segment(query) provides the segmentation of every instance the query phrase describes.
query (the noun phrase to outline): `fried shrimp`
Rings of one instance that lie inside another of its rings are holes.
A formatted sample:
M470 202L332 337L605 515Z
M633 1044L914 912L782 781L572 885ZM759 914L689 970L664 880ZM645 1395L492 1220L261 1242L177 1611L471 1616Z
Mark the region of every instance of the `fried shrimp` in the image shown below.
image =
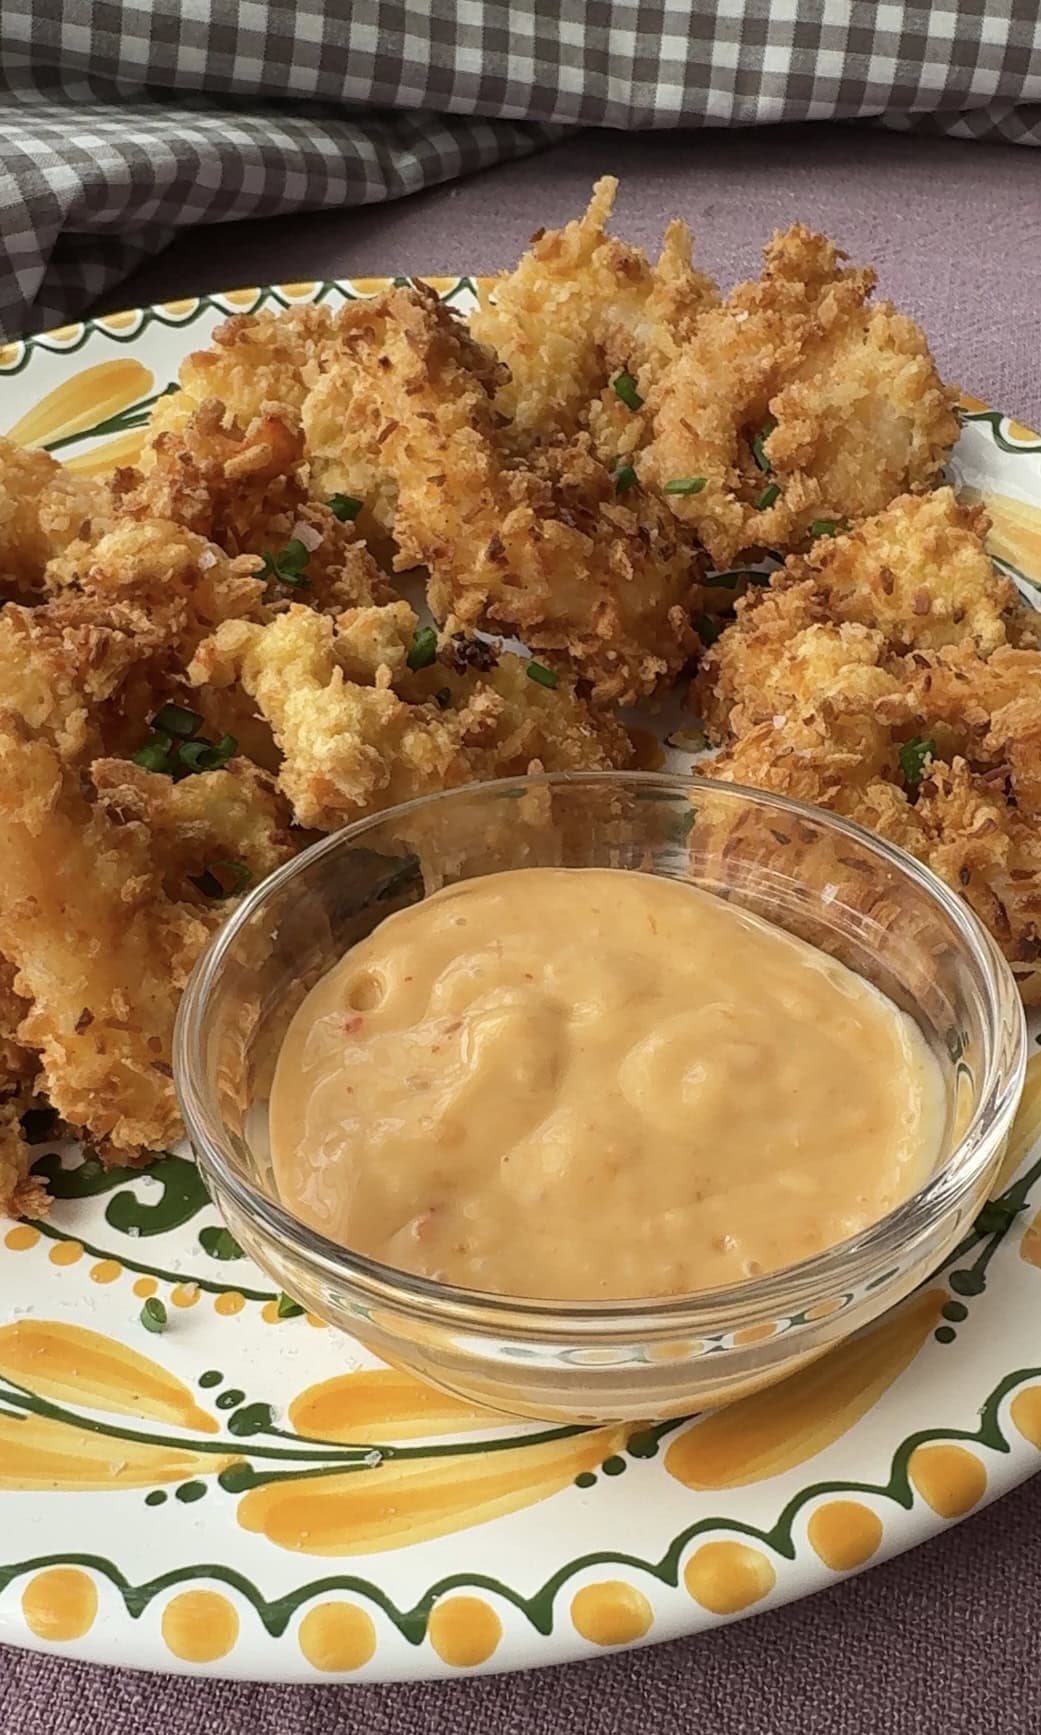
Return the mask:
M398 492L395 526L400 568L422 563L430 573L428 597L435 617L515 633L534 649L558 654L591 687L596 702L632 702L681 669L696 644L688 616L698 597L699 559L664 507L647 495L619 497L614 479L590 450L587 436L516 461L503 448L498 417L485 382L471 371L457 321L430 290L419 287L352 304L339 328L352 374L364 366L371 382L364 409L383 460L394 476Z
M0 435L0 602L9 597L30 599L44 588L44 570L48 562L71 544L103 526L111 511L104 485L65 468L45 452L23 448Z
M429 790L529 769L535 763L547 769L606 768L627 762L629 743L620 726L589 711L565 680L548 689L527 677L527 663L484 645L473 668L468 665L464 638L445 641L440 658L418 673L409 669L407 657L416 640L417 619L406 604L382 610L354 611L338 627L329 619L297 604L266 627L230 622L201 647L190 670L192 678L218 687L222 681L240 681L270 724L283 757L279 781L300 825L326 830Z
M842 266L843 256L833 244L797 225L768 245L763 277L738 286L720 308L708 311L649 392L647 408L654 434L637 467L642 482L666 494L680 520L696 529L718 567L727 567L744 551L763 547L785 550L803 547L817 526L839 524L881 511L897 495L935 485L959 431L951 394L941 383L920 328L885 302L869 305L875 273Z
M209 912L168 899L151 855L147 826L117 823L91 800L43 740L33 739L19 719L0 713L0 852L4 865L0 899L0 952L14 969L14 991L29 1003L17 1039L37 1052L43 1086L56 1111L117 1159L169 1143L180 1135L170 1067L170 1046L178 995L217 918Z
M605 233L618 188L617 178L607 175L597 182L585 215L558 231L539 231L516 268L479 287L480 304L470 323L475 336L494 350L509 369L509 380L497 391L496 404L520 434L537 437L576 433L613 374L660 363L695 326L702 313L720 299L714 283L692 267L692 243L686 226L678 221L668 226L661 258L653 268L640 250Z

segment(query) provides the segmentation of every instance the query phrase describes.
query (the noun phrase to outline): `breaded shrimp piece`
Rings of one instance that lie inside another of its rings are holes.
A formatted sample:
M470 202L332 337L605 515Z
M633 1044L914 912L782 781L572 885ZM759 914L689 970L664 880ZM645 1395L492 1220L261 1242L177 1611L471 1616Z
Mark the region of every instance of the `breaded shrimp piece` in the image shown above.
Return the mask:
M165 895L175 900L206 905L217 897L238 894L288 860L297 846L291 834L289 806L277 792L274 777L237 755L221 770L187 776L176 782L165 774L149 771L123 759L103 759L93 762L90 773L102 810L120 825L132 820L147 826L155 861L161 867ZM210 873L221 890L202 890L196 882Z
M981 506L962 507L949 486L923 496L905 495L845 534L820 538L806 556L792 558L774 581L781 586L811 579L827 613L841 621L857 622L881 630L893 651L938 649L961 642L971 643L984 656L1006 642L1008 619L1021 607L1014 586L995 569L984 545L989 522Z
M116 605L137 611L142 626L150 623L161 630L172 653L187 662L197 643L224 619L260 613L266 585L256 574L258 563L252 556L229 557L213 544L168 519L121 519L91 547L77 542L47 567L46 580L52 594L67 601L74 596L86 598L97 612Z
M585 214L559 231L540 231L516 267L479 287L480 303L470 322L474 335L493 349L509 369L510 379L496 394L496 406L513 421L518 432L539 437L577 432L592 401L600 396L613 372L639 369L693 329L702 312L719 300L714 283L691 267L691 240L685 224L670 224L660 262L652 268L643 252L605 233L618 188L617 178L607 175L596 182Z
M113 488L122 513L132 518L165 518L208 540L233 557L250 554L265 558L269 597L275 601L299 590L314 605L335 610L387 600L393 593L351 521L340 521L328 505L311 500L303 478L306 469L303 436L286 411L270 405L243 430L218 400L208 400L186 420L180 431L157 434L144 455L149 465L145 472L119 471ZM308 555L302 570L281 579L279 557L293 543L303 543Z
M178 995L216 920L209 912L169 901L151 857L147 827L131 822L120 826L86 797L76 776L64 771L52 748L28 735L19 718L0 714L0 951L15 969L14 990L30 1003L19 1028L20 1041L39 1051L43 1085L53 1106L69 1124L81 1128L115 1158L171 1143L180 1132L170 1070L170 1045Z
M5 595L29 597L43 589L43 571L49 561L78 539L98 534L110 515L110 506L103 484L67 469L43 451L22 448L0 435L0 601Z
M165 645L161 626L118 604L100 613L88 599L73 596L29 609L10 602L0 612L0 709L16 713L36 733L48 740L66 765L81 765L100 752L138 744L150 704L150 671Z
M371 383L362 412L399 489L395 526L399 568L421 563L430 571L429 598L434 617L516 634L534 649L558 653L591 688L596 703L632 702L680 670L696 644L688 616L698 597L699 558L661 504L635 490L620 499L612 475L593 457L587 437L533 453L530 463L513 459L502 447L498 417L484 383L469 369L458 322L431 291L419 286L350 305L341 318L340 335L353 367L364 367Z
M876 279L871 270L842 268L843 256L831 242L797 225L769 243L763 277L738 286L722 306L705 314L675 360L651 386L647 406L654 436L637 464L641 482L658 490L683 483L701 486L668 496L674 513L697 531L718 567L727 567L743 552L762 547L790 550L804 546L816 521L850 521L881 511L897 495L934 486L959 432L951 392L942 386L921 330L886 303L867 305Z
M278 780L301 825L324 830L431 790L525 769L535 760L547 767L608 766L626 761L628 741L619 726L588 711L565 681L550 691L527 678L524 660L505 657L494 667L495 651L483 646L484 670L460 674L451 666L453 641L448 641L448 662L413 674L401 658L415 638L416 617L400 603L384 611L353 611L340 634L330 619L297 605L263 628L244 622L228 623L198 650L190 678L217 686L223 681L241 682L270 724L284 758ZM380 625L360 618L370 612L392 617ZM365 669L367 644L376 659Z
M318 370L323 348L329 337L333 316L325 304L307 305L284 310L264 308L255 313L232 316L214 330L210 348L190 353L179 369L180 391L159 398L153 410L150 425L155 434L167 431L181 432L187 420L201 405L214 398L224 404L229 415L244 426L263 414L267 404L276 404L298 413Z

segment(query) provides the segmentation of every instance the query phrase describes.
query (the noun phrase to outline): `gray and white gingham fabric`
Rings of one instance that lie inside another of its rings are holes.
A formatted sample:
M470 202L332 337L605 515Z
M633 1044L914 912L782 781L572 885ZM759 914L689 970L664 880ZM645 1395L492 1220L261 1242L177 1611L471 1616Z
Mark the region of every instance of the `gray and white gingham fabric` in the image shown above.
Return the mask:
M748 125L812 119L872 119L884 125L1041 146L1041 8L1038 0L941 0L935 5L894 0L535 0L0 0L0 339L68 320L186 225L386 200L542 147L579 125L624 128Z

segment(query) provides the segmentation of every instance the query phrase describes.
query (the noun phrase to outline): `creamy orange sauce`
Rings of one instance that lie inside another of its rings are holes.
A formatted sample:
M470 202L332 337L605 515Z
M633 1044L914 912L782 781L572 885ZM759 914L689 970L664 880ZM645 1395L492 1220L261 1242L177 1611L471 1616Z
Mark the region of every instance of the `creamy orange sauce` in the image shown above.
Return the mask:
M809 945L720 899L678 882L621 870L533 868L465 881L390 917L311 988L288 1029L276 1068L270 1107L273 1164L280 1197L293 1213L342 1245L394 1266L477 1290L556 1299L689 1294L792 1264L861 1231L918 1188L936 1164L944 1137L946 1103L940 1067L913 1021L862 979Z

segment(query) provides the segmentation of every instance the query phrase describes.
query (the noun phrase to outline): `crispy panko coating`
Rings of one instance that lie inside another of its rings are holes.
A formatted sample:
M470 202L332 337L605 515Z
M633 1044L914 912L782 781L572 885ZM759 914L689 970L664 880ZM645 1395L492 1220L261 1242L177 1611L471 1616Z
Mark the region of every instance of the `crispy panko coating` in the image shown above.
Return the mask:
M104 485L64 467L45 452L21 447L0 435L0 601L7 596L31 596L42 589L46 563L78 539L97 533L111 515Z
M829 617L880 629L894 650L933 649L964 642L973 643L984 656L1007 640L1008 618L1021 608L1014 586L995 569L984 545L989 522L983 508L961 506L951 488L944 487L924 496L905 495L846 534L820 538L806 556L791 558L777 583L796 583L811 579Z
M498 417L484 382L470 368L458 321L430 290L417 286L351 304L341 315L340 337L354 367L365 366L370 380L362 412L399 489L395 527L399 568L421 563L430 570L429 598L435 617L517 634L534 649L559 654L591 687L596 703L632 702L680 670L695 646L689 615L699 596L700 559L659 502L636 491L619 499L612 476L591 452L588 437L534 452L530 462L513 458L503 448Z
M327 504L310 499L305 480L304 437L288 411L269 405L243 429L227 416L224 404L211 398L190 415L179 430L154 434L144 454L144 472L119 471L113 488L122 513L129 517L170 519L234 556L249 554L275 559L291 542L302 542L309 553L305 569L295 585L280 578L277 569L268 578L272 600L306 588L308 602L334 610L385 601L393 593L352 522L339 520Z
M226 624L197 652L191 678L217 686L223 680L241 682L270 724L284 757L279 780L300 825L326 830L430 790L526 770L532 763L546 769L606 768L627 762L628 740L620 726L589 711L565 680L549 690L528 678L524 659L497 654L481 641L449 638L436 665L413 674L405 662L418 622L407 604L349 612L338 629L329 618L297 605L264 628L240 621ZM476 644L477 668L468 667L468 646Z
M217 918L208 911L169 900L152 858L148 828L138 823L117 824L100 806L89 801L76 776L64 771L54 751L9 713L0 715L0 951L15 969L14 990L30 1003L18 1031L21 1042L38 1051L43 1085L55 1110L117 1160L174 1141L180 1134L170 1068L170 1046L178 995Z
M536 436L577 432L590 406L604 392L611 374L660 364L695 327L704 310L718 303L718 291L710 279L693 269L691 238L685 225L677 221L668 226L661 258L653 268L641 251L605 233L618 188L617 178L606 175L596 183L587 212L560 231L539 231L517 267L480 286L480 306L469 322L474 335L493 349L509 369L509 380L497 391L496 404L521 434Z
M32 1104L38 1064L35 1053L19 1041L19 1028L28 1010L28 1004L15 990L15 969L7 960L0 956L0 1212L11 1215L32 1214L46 1208L46 1193L43 1183L31 1175L33 1152L22 1130L21 1117Z
M180 392L160 397L152 413L151 427L157 434L165 430L181 432L194 411L209 400L220 400L229 416L245 427L262 415L267 404L276 404L298 413L319 369L334 317L326 305L301 305L288 310L265 308L255 313L232 316L214 330L211 348L190 353L179 368Z
M211 906L212 900L195 882L208 871L243 870L229 878L242 881L237 890L259 881L292 856L298 846L291 833L289 807L276 790L273 777L241 757L235 757L222 770L189 776L175 782L167 775L149 771L123 759L97 759L90 770L101 808L119 825L133 820L147 826L155 858L161 863L165 895L175 900Z
M649 384L647 408L654 436L637 464L641 482L660 490L682 481L704 481L700 492L669 495L673 511L696 530L719 568L729 566L743 551L765 547L790 551L804 545L815 521L851 521L882 511L898 493L923 491L935 484L959 432L951 393L941 384L921 330L887 303L868 304L875 280L873 271L842 267L843 254L824 238L796 225L769 244L762 278L738 286L720 308L706 312L674 362Z

